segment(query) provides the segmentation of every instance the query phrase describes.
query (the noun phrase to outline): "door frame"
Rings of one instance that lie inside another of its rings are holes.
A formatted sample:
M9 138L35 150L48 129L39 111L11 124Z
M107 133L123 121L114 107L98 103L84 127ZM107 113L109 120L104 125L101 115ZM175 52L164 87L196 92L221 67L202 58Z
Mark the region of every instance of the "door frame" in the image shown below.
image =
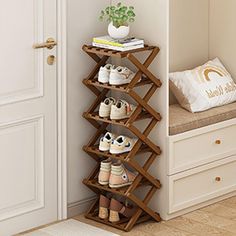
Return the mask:
M57 120L58 124L57 131L57 135L58 139L57 144L57 153L58 167L57 165L58 173L58 220L62 220L67 218L67 0L57 0L57 39L58 43L57 52Z

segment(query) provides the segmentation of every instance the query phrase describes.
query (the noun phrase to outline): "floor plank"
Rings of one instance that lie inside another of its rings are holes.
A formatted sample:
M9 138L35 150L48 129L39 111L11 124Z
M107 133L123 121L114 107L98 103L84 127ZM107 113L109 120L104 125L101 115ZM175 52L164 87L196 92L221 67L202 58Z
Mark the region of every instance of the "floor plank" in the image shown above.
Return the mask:
M190 233L205 236L221 235L228 236L233 236L234 234L223 229L216 227L211 226L206 224L200 223L194 220L186 218L185 216L181 217L180 217L167 222L165 223L168 225L179 230L183 230Z
M231 208L233 207L226 206L221 203L218 203L207 207L203 209L204 212L208 212L224 218L227 219L232 220L236 219L236 208Z

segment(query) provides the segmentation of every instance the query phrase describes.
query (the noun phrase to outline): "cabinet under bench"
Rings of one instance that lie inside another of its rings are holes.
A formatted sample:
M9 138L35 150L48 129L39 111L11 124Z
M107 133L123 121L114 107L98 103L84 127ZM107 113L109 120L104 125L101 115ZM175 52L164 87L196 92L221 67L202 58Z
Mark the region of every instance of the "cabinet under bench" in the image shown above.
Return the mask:
M169 214L188 208L201 203L221 196L227 194L236 190L236 155L202 166L193 169L174 175L168 177L169 187Z

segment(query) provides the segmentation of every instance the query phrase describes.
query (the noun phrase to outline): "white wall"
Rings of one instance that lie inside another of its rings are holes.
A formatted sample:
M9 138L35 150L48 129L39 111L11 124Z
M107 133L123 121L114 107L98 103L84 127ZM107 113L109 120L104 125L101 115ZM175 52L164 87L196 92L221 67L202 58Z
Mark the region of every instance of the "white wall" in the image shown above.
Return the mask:
M209 54L209 0L170 0L170 71L175 71L182 70L191 69L199 65L204 63L208 60Z
M88 0L84 1L80 0L69 0L68 3L68 202L70 207L70 211L74 211L84 203L87 203L84 200L89 198L92 194L82 183L83 178L86 177L94 166L95 162L82 151L82 147L88 142L94 130L88 122L82 118L82 114L89 106L94 99L94 97L90 91L82 84L82 80L86 77L88 73L94 65L93 61L80 49L84 43L90 43L93 36L106 34L105 25L99 22L98 19L100 9L109 2L106 0L98 0L100 1Z
M236 69L235 65L236 57L236 26L235 24L236 20L236 16L235 12L236 8L236 0L210 0L210 57L212 58L219 57L230 72L236 81Z
M208 60L209 56L209 0L170 0L170 24L169 28L170 38L170 62L169 64L170 72L180 71L182 70L191 69L204 63ZM173 94L170 91L170 104L178 103L177 102Z

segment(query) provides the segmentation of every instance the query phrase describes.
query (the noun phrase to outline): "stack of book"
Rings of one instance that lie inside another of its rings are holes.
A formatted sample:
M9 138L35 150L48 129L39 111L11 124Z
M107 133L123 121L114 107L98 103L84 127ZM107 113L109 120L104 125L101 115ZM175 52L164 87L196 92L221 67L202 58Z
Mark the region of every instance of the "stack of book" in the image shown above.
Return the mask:
M93 38L93 42L92 45L98 47L103 48L120 51L125 51L132 50L145 47L144 46L144 40L135 38L134 37L130 38L123 39L119 40L114 39L109 36L104 36L100 37L97 37Z

